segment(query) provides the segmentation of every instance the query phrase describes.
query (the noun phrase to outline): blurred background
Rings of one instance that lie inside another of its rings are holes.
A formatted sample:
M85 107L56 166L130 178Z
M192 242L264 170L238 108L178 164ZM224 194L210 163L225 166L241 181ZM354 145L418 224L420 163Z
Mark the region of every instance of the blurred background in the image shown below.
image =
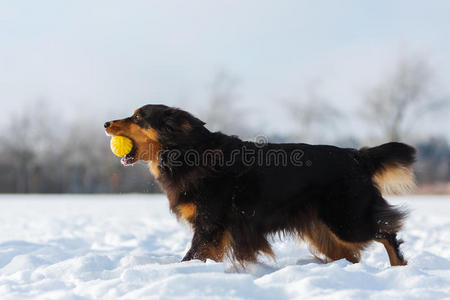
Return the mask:
M420 150L416 170L420 193L450 193L450 37L449 1L206 1L1 1L0 6L0 99L1 103L0 134L0 193L118 193L159 191L144 162L125 169L109 149L109 138L104 135L103 123L108 120L126 117L143 104L160 103L185 109L207 122L207 128L250 139L257 135L266 135L271 142L300 142L333 144L345 147L373 146L387 141L404 141Z

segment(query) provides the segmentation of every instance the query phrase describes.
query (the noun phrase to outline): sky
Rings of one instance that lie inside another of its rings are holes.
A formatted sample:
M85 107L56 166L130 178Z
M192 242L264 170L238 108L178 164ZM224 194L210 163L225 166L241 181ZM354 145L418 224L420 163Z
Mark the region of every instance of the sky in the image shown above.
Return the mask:
M50 109L60 112L63 118L91 118L97 122L129 115L139 106L149 103L162 103L187 109L195 114L201 111L210 92L209 86L217 72L225 71L238 79L237 93L240 107L245 111L249 122L268 132L292 130L293 123L288 120L285 102L301 98L307 86L314 85L318 92L348 114L356 114L366 90L381 80L400 57L407 54L426 56L435 68L439 87L445 92L450 91L450 1L241 1L20 1L2 0L0 4L0 99L4 116L28 109L31 103L44 99ZM442 117L438 123L422 125L426 132L436 130L443 134L450 132L450 122ZM343 126L346 133L359 132L358 125L349 121Z

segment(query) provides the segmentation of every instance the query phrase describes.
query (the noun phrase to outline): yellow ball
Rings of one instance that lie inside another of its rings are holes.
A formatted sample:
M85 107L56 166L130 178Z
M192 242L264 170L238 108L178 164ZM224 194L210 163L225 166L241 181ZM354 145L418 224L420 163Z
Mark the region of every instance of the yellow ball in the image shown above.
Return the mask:
M129 138L122 136L113 136L110 142L110 146L113 153L118 156L122 157L130 153L133 147L133 143Z

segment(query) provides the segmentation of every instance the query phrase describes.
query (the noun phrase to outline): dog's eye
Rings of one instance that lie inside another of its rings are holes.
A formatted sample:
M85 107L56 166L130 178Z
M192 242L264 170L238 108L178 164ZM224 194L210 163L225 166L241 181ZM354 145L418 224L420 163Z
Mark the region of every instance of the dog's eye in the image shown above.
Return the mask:
M133 120L137 122L141 120L142 119L140 115L136 114L138 115L134 115L133 118Z

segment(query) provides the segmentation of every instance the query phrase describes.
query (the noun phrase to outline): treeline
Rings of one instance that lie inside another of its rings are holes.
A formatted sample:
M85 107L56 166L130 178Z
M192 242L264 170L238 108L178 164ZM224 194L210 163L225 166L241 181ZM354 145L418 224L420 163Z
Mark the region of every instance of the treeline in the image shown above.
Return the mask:
M83 122L71 124L59 123L52 128L51 122L40 120L28 121L29 117L25 116L21 119L16 119L12 122L11 126L1 138L0 175L0 192L5 193L103 193L158 192L159 188L148 171L147 165L142 162L130 167L121 166L120 159L114 156L109 149L109 138L104 133L101 122ZM419 142L414 145L418 150L418 161L416 165L416 173L419 184L450 181L450 150L449 143L445 139L436 137ZM336 141L340 146L349 147L360 146L353 140ZM276 136L268 140L279 142L288 141L289 137Z
M145 167L139 166L125 168L120 165L119 159L112 154L109 148L109 138L105 136L101 122L83 122L71 124L59 122L40 120L29 121L29 115L12 121L15 125L11 126L1 138L0 175L0 192L7 193L100 193L123 192L157 192L158 188Z

